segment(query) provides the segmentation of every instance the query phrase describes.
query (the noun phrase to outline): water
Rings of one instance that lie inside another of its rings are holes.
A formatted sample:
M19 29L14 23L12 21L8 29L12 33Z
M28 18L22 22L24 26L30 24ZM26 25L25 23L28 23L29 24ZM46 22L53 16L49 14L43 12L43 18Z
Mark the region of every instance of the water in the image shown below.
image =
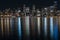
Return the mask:
M10 32L9 28L10 30L9 26L10 28L9 23L9 17L7 17L7 32L8 34L7 35L9 36L9 30Z
M44 28L45 38L47 35L47 17L44 17Z
M37 21L38 31L38 35L40 35L40 17L37 17Z
M14 24L15 26L14 21L14 17L10 17L10 39L13 40L14 40Z
M25 28L26 32L25 30L26 36L26 40L27 40L31 39L29 38L30 36L30 27L29 29L30 25L29 22L30 24L29 20L29 16L25 16L25 22L26 30Z
M58 20L59 19L55 18L54 25L54 40L58 40Z
M22 35L21 30L21 17L18 17L18 32L19 40L21 40Z
M4 31L3 26L3 18L1 18L1 27L2 31L1 29L2 33L2 37L3 35L3 29Z
M53 39L53 17L50 17L50 34L51 40Z
M9 18L9 17L6 18L6 16L3 21L3 17L1 18L1 23L0 24L1 24L1 32L2 32L2 37L4 33L6 40L9 38L7 36L8 36L8 33L10 35L10 38L9 39L14 40L14 39L17 39L15 38L15 35L18 35L18 37L17 37L19 40L22 40L22 35L23 35L22 33L22 28L21 28L22 26L21 26L22 20L21 20L21 17L17 17L17 19L13 17L11 17ZM23 20L24 23L23 23L23 28L25 28L25 30L23 30L24 31L25 31L24 34L26 34L26 35L24 35L26 39L26 40L29 40L30 39L29 36L30 36L30 32L31 32L31 39L36 40L36 33L38 31L38 34L39 36L38 36L40 38L40 34L41 32L40 32L40 27L42 26L40 25L41 20L40 17L34 18L34 17L30 19L30 17L29 16L25 16L25 20ZM56 18L54 19L54 17L50 17L50 38L51 38L51 40L55 39L54 40L58 40L58 19ZM48 18L46 17L43 18L43 25L45 26L43 28L44 30L43 30L44 31L44 34L42 33L42 35L44 35L45 38L47 37L48 31L47 29L48 26L47 26L49 22L47 22L48 21ZM15 27L17 27L17 31L16 32L18 32L18 34L15 34L15 31L16 30ZM14 20L16 19L17 23L16 23L16 26L15 26L15 21ZM38 20L36 21L36 19ZM30 22L31 21L31 23ZM30 24L32 24L30 25ZM36 25L38 25L36 26ZM30 26L32 26L30 27ZM32 30L30 31L30 30ZM32 31L32 32L31 31ZM15 34L15 35L14 34Z

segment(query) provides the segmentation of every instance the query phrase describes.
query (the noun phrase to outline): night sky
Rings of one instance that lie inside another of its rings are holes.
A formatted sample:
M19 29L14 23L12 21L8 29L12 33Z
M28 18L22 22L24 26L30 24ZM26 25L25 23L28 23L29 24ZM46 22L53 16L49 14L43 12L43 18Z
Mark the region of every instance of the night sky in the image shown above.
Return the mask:
M53 5L53 3L55 0L0 0L0 9L3 8L10 8L8 7L13 8L22 7L24 3L25 5L26 3L26 5L31 7L34 3L38 9L39 8L40 8L48 6ZM57 3L60 4L59 1L60 0L56 0L59 2ZM60 7L59 5L58 7Z

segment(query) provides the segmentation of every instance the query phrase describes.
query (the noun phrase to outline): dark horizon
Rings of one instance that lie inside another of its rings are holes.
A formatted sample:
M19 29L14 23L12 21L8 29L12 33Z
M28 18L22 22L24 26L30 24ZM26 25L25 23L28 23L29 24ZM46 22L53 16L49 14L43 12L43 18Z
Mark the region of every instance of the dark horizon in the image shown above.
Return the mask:
M54 3L54 1L58 1L58 8L60 9L59 3L60 4L58 0L0 0L0 9L7 8L13 8L22 7L23 5L24 4L25 4L30 7L32 7L33 4L35 4L37 8L41 8L53 5Z

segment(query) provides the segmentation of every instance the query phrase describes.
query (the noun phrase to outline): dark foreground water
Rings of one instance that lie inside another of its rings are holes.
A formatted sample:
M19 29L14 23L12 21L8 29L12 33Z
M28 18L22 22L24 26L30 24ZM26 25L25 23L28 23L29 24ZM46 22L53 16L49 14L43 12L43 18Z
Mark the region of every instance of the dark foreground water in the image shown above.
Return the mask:
M60 35L59 30L59 22L57 18L49 17L51 18L43 17L42 21L41 18L42 17L31 17L31 18L28 16L24 17L20 18L22 17L12 18L14 17L8 18L9 17L5 18L0 18L0 40L59 40L60 39L59 36Z

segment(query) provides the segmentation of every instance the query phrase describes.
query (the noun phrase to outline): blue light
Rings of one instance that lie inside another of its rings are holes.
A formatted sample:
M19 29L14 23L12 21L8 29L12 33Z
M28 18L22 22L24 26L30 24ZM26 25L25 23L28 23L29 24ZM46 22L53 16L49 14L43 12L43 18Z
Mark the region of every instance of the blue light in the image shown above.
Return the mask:
M45 16L44 21L44 31L46 37L47 35L47 18Z
M54 25L54 40L58 40L58 20L55 20Z
M22 18L18 17L18 33L20 38L21 36L21 20L20 19Z
M53 17L50 17L50 36L52 39L53 35Z

